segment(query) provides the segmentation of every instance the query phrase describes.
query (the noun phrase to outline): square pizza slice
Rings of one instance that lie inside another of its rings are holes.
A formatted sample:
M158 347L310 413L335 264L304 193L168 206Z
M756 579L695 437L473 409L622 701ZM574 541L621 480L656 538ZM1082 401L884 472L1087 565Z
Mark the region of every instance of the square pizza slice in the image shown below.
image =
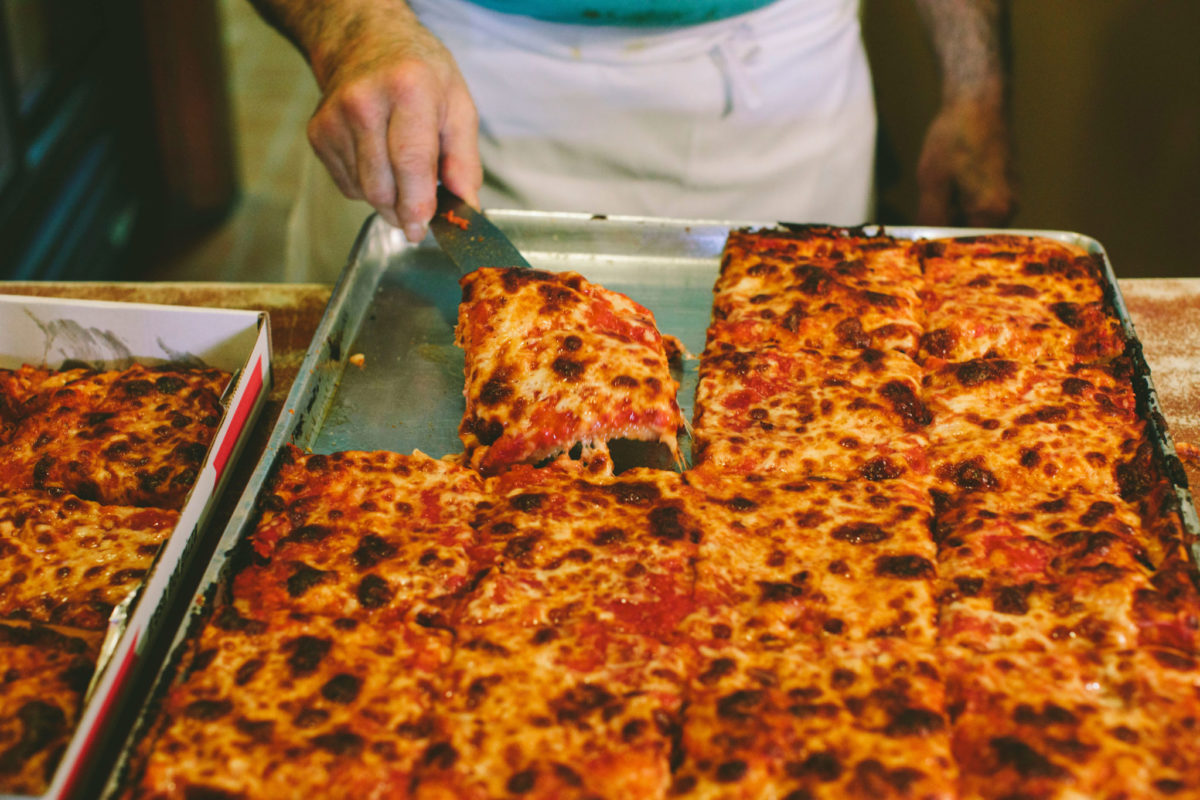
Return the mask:
M695 640L731 641L744 647L768 647L815 636L842 639L894 637L932 644L937 633L935 604L936 550L931 534L932 504L924 485L900 479L885 482L804 480L756 476L729 476L713 470L690 470L687 479L703 493L702 534L696 567L695 612L682 626Z
M252 616L275 609L296 609L307 613L353 617L381 624L387 619L419 618L432 624L450 608L477 571L472 524L477 508L484 500L483 483L476 471L419 453L406 455L385 451L343 451L327 455L306 453L291 446L284 448L276 474L262 497L263 515L248 538L250 556L233 581L234 601L243 612Z
M770 346L742 349L710 347L701 357L692 433L694 466L706 465L737 473L773 473L841 479L887 480L913 471L920 475L927 470L927 440L924 431L930 417L921 400L921 370L915 362L903 353L871 349L828 353L804 349L788 350Z
M75 731L86 690L94 672L100 641L91 635L75 636L69 632L35 624L0 622L0 672L4 687L0 695L0 791L6 794L36 796L43 794L49 786L62 754Z
M577 273L485 268L464 275L455 342L465 351L465 413L459 429L468 462L488 475L518 464L540 462L578 448L603 452L610 441L631 440L661 443L675 462L679 461L677 434L685 425L676 398L678 383L671 373L667 350L652 312L626 296L589 281Z
M942 669L937 650L886 637L862 642L798 643L775 649L724 648L704 651L699 668L690 681L682 728L682 755L670 796L689 798L929 798L933 800L955 797L956 768L951 754L948 710L945 704Z
M432 708L444 690L442 676L450 660L452 640L448 633L407 625L369 626L350 619L280 613L259 620L243 616L223 605L199 634L174 683L168 688L134 767L135 796L244 797L326 796L334 787L341 796L409 797L410 782L436 731Z
M817 227L796 232L763 230L734 230L729 233L721 259L721 271L714 288L713 318L707 334L707 346L756 347L773 343L788 348L802 347L830 352L868 348L900 351L915 357L922 329L919 264L908 243L885 237L867 237L848 230Z
M71 370L66 382L50 378L26 398L21 407L21 417L0 452L0 484L15 489L64 489L85 499L116 505L152 506L179 510L192 486L222 417L221 395L231 376L222 370L207 368L148 367L135 365L126 369L101 372Z
M1200 627L1198 598L1193 584L1171 580L1179 550L1160 566L1153 563L1136 527L1138 516L1118 498L1077 493L1050 494L1021 492L965 495L939 511L937 516L940 641L984 651L1038 649L1050 651L1070 647L1126 648L1141 645L1171 645L1194 652Z
M925 330L920 341L920 357L948 361L964 361L976 358L1006 358L1028 363L1046 361L1059 363L1102 362L1124 353L1125 338L1118 319L1110 311L1105 298L1099 261L1081 249L1043 237L999 235L930 241L918 247L925 273L923 300Z
M39 404L38 398L50 397L57 388L91 374L94 371L86 368L73 368L58 370L24 364L16 369L0 369L0 419L6 418L13 421L36 411Z
M1138 413L1127 362L1122 358L1108 365L1073 365L1025 364L1010 360L978 359L941 366L928 372L923 381L923 399L933 419L927 429L930 442L930 469L944 492L1042 489L1060 491L1075 489L1118 495L1131 502L1148 488L1142 486L1139 450L1145 442L1145 424Z
M449 686L444 702L438 705L438 729L443 735L432 742L416 778L415 797L423 799L520 797L556 800L595 798L663 798L670 783L672 758L676 747L686 659L655 638L624 633L600 624L574 620L557 625L532 627L494 619L486 624L460 626L454 658L447 671Z
M944 658L954 757L961 773L960 796L986 800L1017 797L1059 798L1074 797L1189 797L1200 780L1200 756L1193 742L1195 729L1200 723L1200 670L1194 657L1169 650L1142 648L1124 651L1071 649L1050 651L976 654L947 647Z
M868 234L862 229L817 225L806 225L783 228L735 229L729 232L725 243L716 291L751 296L762 290L777 290L786 286L794 286L824 275L849 287L866 290L899 292L916 300L923 279L922 266L912 243L882 234Z
M989 566L998 569L1028 567L1032 573L1048 566L1065 573L1076 568L1075 562L1061 561L1076 551L1081 558L1099 553L1102 558L1112 555L1120 561L1119 566L1151 570L1183 554L1182 534L1174 538L1149 535L1143 504L1126 502L1120 496L1078 490L1063 492L1030 490L1017 493L968 493L951 498L938 495L934 533L939 544L939 561L986 555L993 547L1008 546L1010 540L1025 542L1030 549L1024 559L1015 553ZM974 545L980 542L986 544L982 551ZM965 542L967 550L957 551Z
M178 511L98 504L60 491L24 491L0 491L0 601L0 616L93 630L105 630L114 607L136 590L153 562L157 552L178 521Z
M693 491L675 471L634 468L614 477L588 477L570 464L538 469L519 467L489 481L489 504L480 511L478 530L481 551L491 554L488 572L466 598L460 615L467 623L484 624L492 620L506 620L513 624L536 625L591 618L622 632L669 639L678 623L691 612L696 550L701 528Z
M1105 300L1104 270L1101 258L1077 244L1045 236L999 233L983 235L921 240L913 245L929 289L988 289L1001 296L1030 294L1029 289L1054 302L1094 303Z

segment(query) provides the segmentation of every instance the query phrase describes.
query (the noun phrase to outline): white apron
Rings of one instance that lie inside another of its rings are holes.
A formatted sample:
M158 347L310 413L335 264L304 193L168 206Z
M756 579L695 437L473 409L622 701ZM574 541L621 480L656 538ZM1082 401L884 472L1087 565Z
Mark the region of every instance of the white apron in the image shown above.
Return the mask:
M483 207L710 219L815 222L854 224L869 221L876 125L871 79L859 27L857 0L779 0L763 8L723 20L682 28L623 28L547 23L485 9L464 0L409 0L415 12L454 54L481 115L480 149L486 176L480 197ZM334 281L371 209L365 202L344 200L314 154L306 155L301 191L289 222L288 281Z

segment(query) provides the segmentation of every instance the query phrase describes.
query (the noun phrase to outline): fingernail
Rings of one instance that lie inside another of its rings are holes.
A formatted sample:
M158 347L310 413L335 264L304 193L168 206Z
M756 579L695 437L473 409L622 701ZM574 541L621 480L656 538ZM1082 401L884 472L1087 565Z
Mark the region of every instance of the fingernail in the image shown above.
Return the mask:
M426 234L426 226L418 223L412 223L404 227L404 234L409 243L418 243L424 239Z

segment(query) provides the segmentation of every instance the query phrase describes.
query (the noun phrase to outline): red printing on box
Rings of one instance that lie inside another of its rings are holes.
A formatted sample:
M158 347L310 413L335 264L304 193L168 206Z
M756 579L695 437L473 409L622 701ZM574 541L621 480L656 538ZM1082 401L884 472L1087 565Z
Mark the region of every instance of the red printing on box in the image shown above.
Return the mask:
M121 663L116 667L117 671L111 686L105 697L80 751L80 756L71 764L71 771L63 783L64 789L60 796L67 797L74 796L78 781L82 778L82 768L93 748L95 741L111 711L114 703L122 693L122 689L135 663L137 656L138 632L130 631L131 640Z
M243 427L263 388L262 365L261 355L256 361L248 379L249 383L232 415L230 426L225 436L220 443L214 461L214 468L218 482L222 474Z

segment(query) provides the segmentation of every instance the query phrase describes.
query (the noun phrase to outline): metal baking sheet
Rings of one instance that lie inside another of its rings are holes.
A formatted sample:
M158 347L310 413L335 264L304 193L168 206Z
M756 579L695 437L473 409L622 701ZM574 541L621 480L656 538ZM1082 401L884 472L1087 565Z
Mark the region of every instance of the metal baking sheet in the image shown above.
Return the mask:
M204 621L205 603L224 587L237 560L238 545L255 522L255 501L272 474L279 453L286 442L319 453L353 450L421 451L434 457L462 452L456 429L463 414L463 354L452 341L460 296L459 271L430 239L410 246L398 231L371 215L362 228L264 452L228 524L202 582L190 623L181 627L152 693L162 695L191 632ZM536 269L577 271L589 279L627 295L653 311L661 331L679 337L690 356L684 359L679 399L685 418L691 419L697 366L711 312L713 287L727 233L735 227L771 227L780 223L749 220L714 221L498 210L487 213ZM1134 346L1136 389L1153 438L1180 501L1184 527L1195 538L1200 538L1196 512L1111 265L1099 242L1073 232L888 226L885 233L907 240L1004 232L1045 236L1083 247L1102 258L1110 300ZM153 701L144 710L103 796L115 797L138 736L152 720ZM866 234L885 230L868 225Z

